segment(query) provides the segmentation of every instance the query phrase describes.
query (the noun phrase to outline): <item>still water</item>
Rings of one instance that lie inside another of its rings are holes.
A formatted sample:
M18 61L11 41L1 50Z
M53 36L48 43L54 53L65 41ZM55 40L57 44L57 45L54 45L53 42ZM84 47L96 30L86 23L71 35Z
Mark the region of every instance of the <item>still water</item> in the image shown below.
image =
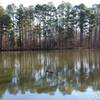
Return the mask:
M47 51L37 52L1 52L0 55L0 100L100 100L100 51L92 50L93 51L86 50L82 51L78 50L71 50L69 51L51 51L45 52Z

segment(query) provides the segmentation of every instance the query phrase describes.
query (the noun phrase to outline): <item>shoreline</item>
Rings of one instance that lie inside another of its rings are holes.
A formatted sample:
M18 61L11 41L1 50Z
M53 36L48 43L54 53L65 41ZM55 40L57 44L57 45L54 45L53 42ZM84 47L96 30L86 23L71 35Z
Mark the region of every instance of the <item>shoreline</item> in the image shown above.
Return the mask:
M16 51L20 52L31 51L61 51L74 50L100 50L100 48L88 48L80 47L78 48L65 48L57 49L59 48L51 49L4 49L0 50L0 52L18 52Z

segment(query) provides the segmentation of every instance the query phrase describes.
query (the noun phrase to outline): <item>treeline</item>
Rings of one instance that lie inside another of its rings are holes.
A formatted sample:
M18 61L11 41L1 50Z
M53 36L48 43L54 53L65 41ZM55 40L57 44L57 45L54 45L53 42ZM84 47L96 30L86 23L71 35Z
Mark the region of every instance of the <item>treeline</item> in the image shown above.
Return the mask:
M42 5L38 4L35 6L24 7L21 3L18 8L15 4L8 5L6 9L4 9L1 5L0 8L0 50L31 50L50 49L59 49L76 48L80 47L89 48L99 48L100 46L100 4L95 4L90 8L87 7L83 4L73 6L69 3L63 2L57 7L54 6L52 2L47 3L49 4L44 4Z

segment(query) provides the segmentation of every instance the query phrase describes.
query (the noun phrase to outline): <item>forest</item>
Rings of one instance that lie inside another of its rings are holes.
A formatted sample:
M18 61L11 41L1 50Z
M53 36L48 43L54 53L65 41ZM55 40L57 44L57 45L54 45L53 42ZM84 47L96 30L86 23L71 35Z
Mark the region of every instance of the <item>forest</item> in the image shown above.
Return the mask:
M91 6L93 7L87 7L83 4L77 5L72 6L72 4L68 2L63 2L56 7L57 6L54 6L52 2L47 3L49 4L43 4L31 5L25 8L23 4L21 4L17 7L14 3L9 5L5 8L4 9L2 5L0 5L0 51L5 50L41 50L64 49L83 48L95 49L100 48L100 4L95 4Z

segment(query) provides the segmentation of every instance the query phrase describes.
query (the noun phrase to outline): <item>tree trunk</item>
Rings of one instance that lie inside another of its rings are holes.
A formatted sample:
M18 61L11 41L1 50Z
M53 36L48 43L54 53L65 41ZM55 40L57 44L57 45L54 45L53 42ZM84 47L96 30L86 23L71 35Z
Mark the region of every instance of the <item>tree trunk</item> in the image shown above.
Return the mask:
M81 30L80 37L80 47L84 46L83 45L83 30Z
M2 50L2 32L0 32L0 50Z

